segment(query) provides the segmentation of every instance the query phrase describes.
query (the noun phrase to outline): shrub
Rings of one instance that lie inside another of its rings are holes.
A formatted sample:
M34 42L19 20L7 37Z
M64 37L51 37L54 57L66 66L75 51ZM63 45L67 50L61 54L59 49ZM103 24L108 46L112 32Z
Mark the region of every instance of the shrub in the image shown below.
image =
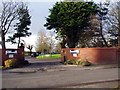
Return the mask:
M82 59L78 60L71 59L73 60L69 60L64 63L66 66L68 64L75 65L88 66L90 66L92 64L86 60Z
M64 63L66 64L76 65L76 60L72 59L73 60L69 60Z
M4 63L6 68L15 67L17 67L19 63L19 61L15 59L7 59L9 60L5 60Z
M78 61L78 65L86 66L90 66L92 64L86 59L79 59Z
M4 68L3 66L0 66L0 70Z
M92 64L86 60L79 60L78 63L78 65L86 66L90 66Z

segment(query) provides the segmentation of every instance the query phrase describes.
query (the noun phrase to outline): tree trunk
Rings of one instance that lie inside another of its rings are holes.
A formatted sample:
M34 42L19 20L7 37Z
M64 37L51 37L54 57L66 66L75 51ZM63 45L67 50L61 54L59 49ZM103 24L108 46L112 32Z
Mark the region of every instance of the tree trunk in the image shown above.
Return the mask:
M119 24L118 35L118 46L120 49L120 22Z
M18 49L20 46L20 36L18 39Z
M108 46L107 41L105 39L102 32L102 19L100 22L100 36L101 36L104 43L107 48Z
M2 46L2 49L6 49L5 42L5 35L3 30L1 30L1 38L2 44L1 42Z
M30 49L30 56L32 53L32 49Z
M118 46L120 49L120 9L118 12L118 28L119 26L118 31Z
M5 35L3 30L1 30L1 39L2 43L1 41L2 51L2 64L4 67L4 62L6 58L5 57L5 52L6 48L5 43Z

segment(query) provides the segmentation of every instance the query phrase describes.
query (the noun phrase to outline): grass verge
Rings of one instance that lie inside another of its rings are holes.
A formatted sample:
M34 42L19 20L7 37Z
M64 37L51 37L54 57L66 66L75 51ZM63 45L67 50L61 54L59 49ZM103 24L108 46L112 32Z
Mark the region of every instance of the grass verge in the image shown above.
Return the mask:
M57 59L61 58L61 54L44 54L46 55L42 55L35 57L38 59Z
M3 68L3 66L0 66L0 70L4 69Z

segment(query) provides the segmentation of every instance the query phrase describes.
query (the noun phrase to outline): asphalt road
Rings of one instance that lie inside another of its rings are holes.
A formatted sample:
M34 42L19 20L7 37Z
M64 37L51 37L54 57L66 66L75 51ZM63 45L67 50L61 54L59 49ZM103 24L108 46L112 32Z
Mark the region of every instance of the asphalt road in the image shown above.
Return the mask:
M89 83L105 81L116 80L120 79L118 76L118 68L114 68L100 69L83 69L79 68L77 69L72 69L60 71L40 71L32 73L13 73L3 72L2 77L3 75L2 79L3 77L2 83L3 88L51 88L66 87L82 84ZM109 89L109 84L108 87Z

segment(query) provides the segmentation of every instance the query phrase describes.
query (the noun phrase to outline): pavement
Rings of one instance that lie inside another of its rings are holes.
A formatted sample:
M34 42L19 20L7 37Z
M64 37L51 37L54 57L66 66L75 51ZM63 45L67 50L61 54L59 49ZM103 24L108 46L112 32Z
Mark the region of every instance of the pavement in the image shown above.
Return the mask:
M55 60L37 60L33 58L28 60L31 64L31 65L26 66L19 68L10 69L6 70L3 70L2 77L3 78L2 83L3 83L2 87L5 88L101 88L114 88L118 87L120 79L118 75L118 71L119 69L118 65L114 64L108 65L96 65L85 67L83 67L75 65L63 65L62 62L61 64L59 59Z

